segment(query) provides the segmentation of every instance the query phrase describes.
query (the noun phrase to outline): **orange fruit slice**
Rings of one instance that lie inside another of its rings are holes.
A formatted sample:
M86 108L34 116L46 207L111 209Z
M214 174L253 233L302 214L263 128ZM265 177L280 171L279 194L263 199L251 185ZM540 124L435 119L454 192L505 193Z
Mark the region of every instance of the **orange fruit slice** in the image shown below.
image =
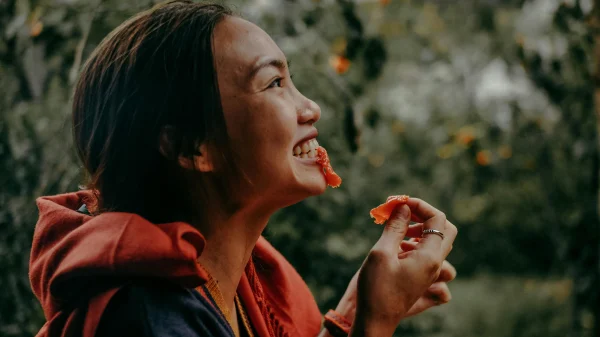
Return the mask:
M370 215L374 220L376 224L384 224L390 217L396 206L406 204L410 196L404 195L398 195L396 196L392 196L388 197L385 203L375 208L370 211Z
M342 179L336 174L331 166L329 158L326 150L320 145L317 149L317 163L322 167L323 171L326 181L327 185L336 188L341 185Z

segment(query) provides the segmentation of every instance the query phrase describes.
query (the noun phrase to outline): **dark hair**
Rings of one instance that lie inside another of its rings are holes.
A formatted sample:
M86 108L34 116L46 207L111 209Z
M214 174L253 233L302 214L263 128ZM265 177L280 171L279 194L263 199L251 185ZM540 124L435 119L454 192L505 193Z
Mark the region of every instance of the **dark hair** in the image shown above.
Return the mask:
M192 158L202 142L214 149L221 168L234 167L221 104L213 55L212 35L216 24L233 13L223 5L182 1L170 1L139 14L125 22L108 35L93 52L83 69L75 90L73 108L73 132L78 153L89 176L89 187L97 196L97 212L116 211L137 213L155 222L176 221L194 221L198 215L189 214L202 204L206 207L215 192L220 192L223 199L227 193L225 169L220 169L219 175L212 173L205 174L182 168L178 163L179 157Z

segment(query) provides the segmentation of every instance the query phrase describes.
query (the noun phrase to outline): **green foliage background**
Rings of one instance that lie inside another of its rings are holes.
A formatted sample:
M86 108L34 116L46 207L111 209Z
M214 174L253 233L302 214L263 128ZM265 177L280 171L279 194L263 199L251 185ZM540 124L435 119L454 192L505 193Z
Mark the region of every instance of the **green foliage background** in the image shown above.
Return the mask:
M323 310L334 306L381 230L368 218L368 211L393 193L422 197L445 211L460 233L449 260L457 267L460 276L451 286L453 302L401 323L397 333L406 336L600 336L598 189L598 141L594 111L593 38L585 22L593 7L592 1L533 0L529 1L447 1L241 0L229 2L237 11L269 32L292 62L295 83L302 92L319 103L323 111L319 141L328 148L337 171L345 179L342 187L283 210L273 218L265 234L306 278ZM88 0L0 0L0 269L0 336L32 336L43 323L43 315L31 292L27 277L30 244L36 216L35 197L75 190L83 177L71 146L69 114L72 85L85 58L108 32L132 14L152 6L153 1ZM348 71L339 74L330 64L335 56L350 60Z

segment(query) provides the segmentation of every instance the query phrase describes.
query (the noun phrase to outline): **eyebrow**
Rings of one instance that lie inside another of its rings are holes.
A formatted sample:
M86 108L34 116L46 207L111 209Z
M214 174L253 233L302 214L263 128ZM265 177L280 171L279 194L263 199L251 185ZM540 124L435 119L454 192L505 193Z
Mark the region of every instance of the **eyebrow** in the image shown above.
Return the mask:
M291 63L290 61L285 62L279 59L268 59L262 62L261 62L254 67L250 72L248 76L248 80L249 80L253 79L260 70L264 68L271 67L275 67L282 71L290 67Z

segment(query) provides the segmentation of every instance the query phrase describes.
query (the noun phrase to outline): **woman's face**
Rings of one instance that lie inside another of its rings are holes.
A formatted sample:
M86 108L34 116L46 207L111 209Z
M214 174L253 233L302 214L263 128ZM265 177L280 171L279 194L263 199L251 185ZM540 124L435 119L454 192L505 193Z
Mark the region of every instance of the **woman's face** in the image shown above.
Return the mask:
M310 152L315 145L314 140L317 136L317 130L314 125L320 118L320 109L318 105L301 94L292 83L285 56L268 34L254 24L236 17L228 17L217 25L214 32L214 56L222 104L227 127L233 150L240 160L239 165L248 182L244 186L234 187L234 193L242 204L277 209L297 202L309 196L323 193L327 186L321 170ZM295 155L294 150L297 146L307 154Z

